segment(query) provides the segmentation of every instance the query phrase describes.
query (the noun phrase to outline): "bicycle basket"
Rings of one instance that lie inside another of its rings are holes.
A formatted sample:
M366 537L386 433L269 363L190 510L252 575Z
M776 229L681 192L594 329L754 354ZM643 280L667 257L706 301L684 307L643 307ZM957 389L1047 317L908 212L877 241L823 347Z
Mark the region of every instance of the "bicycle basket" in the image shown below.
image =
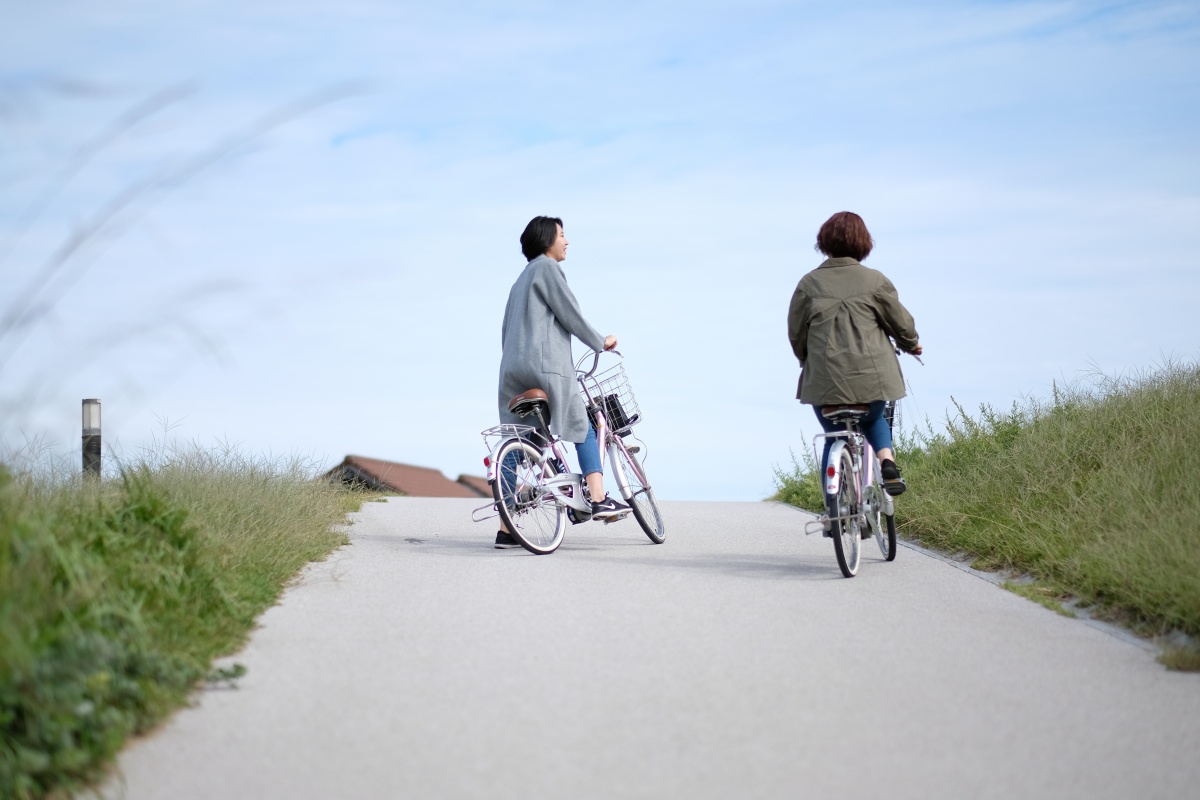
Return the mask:
M618 363L609 369L593 377L594 389L593 398L599 398L610 428L619 435L624 435L629 433L633 425L641 421L640 411L624 370L623 363Z
M886 402L884 414L889 426L893 439L898 438L899 432L902 428L902 419L900 401L895 400Z

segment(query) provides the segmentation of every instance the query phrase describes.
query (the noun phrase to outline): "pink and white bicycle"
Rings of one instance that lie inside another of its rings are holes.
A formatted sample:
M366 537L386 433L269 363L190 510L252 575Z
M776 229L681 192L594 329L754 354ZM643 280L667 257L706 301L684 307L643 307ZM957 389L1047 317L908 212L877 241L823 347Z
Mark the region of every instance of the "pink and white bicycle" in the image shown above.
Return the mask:
M569 470L565 443L549 432L550 408L546 392L535 388L512 399L508 410L537 424L503 424L481 431L490 454L484 460L495 503L476 510L475 521L480 521L493 515L477 516L481 512L494 510L514 537L531 553L548 554L557 549L563 540L568 522L579 523L591 520L591 499L586 495L584 475ZM645 534L657 545L665 540L665 526L654 492L638 455L645 445L632 435L632 429L642 418L621 362L597 374L601 353L588 352L576 365L576 374L590 419L596 428L603 469L606 454L611 461L619 491ZM580 368L590 358L593 362L588 370Z
M878 457L860 429L861 421L869 411L867 405L831 405L822 407L822 415L829 420L843 424L846 429L822 434L814 438L814 446L819 464L821 450L826 442L830 442L830 449L821 480L827 511L817 519L806 524L806 533L822 532L833 539L837 561L842 574L848 578L855 576L859 567L861 552L861 540L874 536L885 561L893 561L898 553L893 498L883 490ZM890 426L895 407L892 402L885 411Z

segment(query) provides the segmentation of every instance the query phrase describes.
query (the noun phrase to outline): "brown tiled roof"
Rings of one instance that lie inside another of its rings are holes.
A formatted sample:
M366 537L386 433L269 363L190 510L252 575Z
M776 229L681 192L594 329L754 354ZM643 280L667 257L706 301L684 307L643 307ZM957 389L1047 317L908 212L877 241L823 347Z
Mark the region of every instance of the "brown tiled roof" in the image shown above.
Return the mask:
M477 492L482 497L492 498L492 490L486 478L462 474L457 478L457 482L465 485Z
M327 477L337 477L344 481L363 483L374 489L399 492L405 495L419 497L449 497L478 498L478 494L466 485L448 479L439 470L353 455L348 455L342 462L327 473Z

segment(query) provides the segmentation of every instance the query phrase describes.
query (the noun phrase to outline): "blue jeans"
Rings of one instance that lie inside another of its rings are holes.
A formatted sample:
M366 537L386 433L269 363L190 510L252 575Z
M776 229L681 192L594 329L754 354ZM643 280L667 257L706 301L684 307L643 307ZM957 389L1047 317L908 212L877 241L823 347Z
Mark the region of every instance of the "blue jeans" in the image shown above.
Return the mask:
M868 404L869 412L860 423L860 428L867 440L877 453L882 449L892 447L891 429L884 414L885 401L880 400ZM814 411L824 431L828 433L839 430L845 430L845 426L827 419L821 414L821 405L813 405ZM828 462L828 454L833 442L827 438L823 451L821 465L821 474L824 475Z
M587 437L584 442L575 445L581 471L585 477L591 473L602 472L596 429L589 425Z

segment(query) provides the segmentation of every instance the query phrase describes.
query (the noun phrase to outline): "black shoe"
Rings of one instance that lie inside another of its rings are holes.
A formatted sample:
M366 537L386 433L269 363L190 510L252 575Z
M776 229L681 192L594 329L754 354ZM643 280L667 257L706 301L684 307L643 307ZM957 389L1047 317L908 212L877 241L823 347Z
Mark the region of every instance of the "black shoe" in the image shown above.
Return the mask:
M883 487L885 492L892 496L897 496L903 493L906 489L906 484L904 480L901 476L898 467L893 460L888 459L881 462L881 467L880 471Z
M592 503L592 519L605 521L618 519L630 513L631 509L626 505L606 495L605 499L599 503L595 502Z
M521 547L520 542L509 533L502 531L498 531L495 540L495 549L508 549Z

